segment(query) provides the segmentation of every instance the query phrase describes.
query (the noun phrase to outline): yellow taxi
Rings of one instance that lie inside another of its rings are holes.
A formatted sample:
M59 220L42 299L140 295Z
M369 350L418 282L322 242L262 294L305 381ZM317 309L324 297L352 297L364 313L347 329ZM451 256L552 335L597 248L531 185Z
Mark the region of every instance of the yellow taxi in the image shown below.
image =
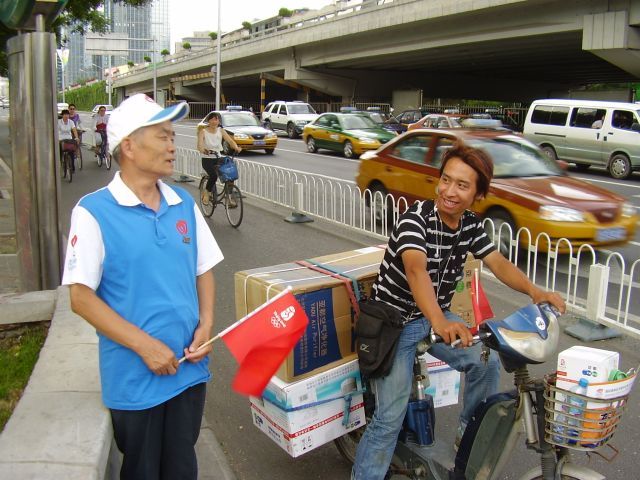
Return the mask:
M236 143L244 150L263 150L268 154L273 154L277 144L277 135L271 130L261 126L256 116L251 111L243 111L241 107L235 107L231 106L226 110L217 111L221 115L221 125L227 133L231 135ZM206 127L212 114L216 112L212 111L200 121L197 128L202 128ZM223 143L224 154L227 155L231 154L229 147L224 141Z
M326 149L341 152L348 158L357 158L364 152L377 149L383 144L395 137L396 133L388 131L377 124L367 115L360 113L324 113L314 121L306 125L303 130L303 140L306 144L309 152L314 153L321 149Z
M565 237L575 249L584 244L600 247L624 244L634 238L638 216L634 208L622 196L568 175L557 162L549 160L536 145L507 130L475 129L418 129L409 131L393 140L376 152L368 152L362 156L356 181L361 191L380 192L383 196L389 193L396 199L404 197L409 205L416 200L435 198L435 188L439 180L442 155L457 141L488 151L494 162L494 174L489 194L484 200L474 203L472 209L481 216L493 219L497 233L504 222L510 225L514 234L523 226L531 232L531 243L539 242L539 250L544 251L549 243L543 233L549 236L552 247L565 254L570 249L566 242L556 242ZM508 228L502 228L503 241L509 235ZM529 242L527 235L520 235L523 245Z

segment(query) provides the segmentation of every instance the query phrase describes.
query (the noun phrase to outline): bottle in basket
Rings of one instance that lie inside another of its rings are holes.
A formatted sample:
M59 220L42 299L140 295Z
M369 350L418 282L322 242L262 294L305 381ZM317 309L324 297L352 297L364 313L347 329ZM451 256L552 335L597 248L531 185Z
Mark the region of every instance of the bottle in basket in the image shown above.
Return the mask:
M567 432L570 437L580 438L582 435L583 422L585 410L587 403L584 399L578 396L579 395L587 395L588 379L581 378L576 386L570 390L576 395L568 395L567 400L570 405L568 409L569 416L567 418L567 423L578 428L568 428ZM573 440L569 440L568 443L572 445L577 443Z

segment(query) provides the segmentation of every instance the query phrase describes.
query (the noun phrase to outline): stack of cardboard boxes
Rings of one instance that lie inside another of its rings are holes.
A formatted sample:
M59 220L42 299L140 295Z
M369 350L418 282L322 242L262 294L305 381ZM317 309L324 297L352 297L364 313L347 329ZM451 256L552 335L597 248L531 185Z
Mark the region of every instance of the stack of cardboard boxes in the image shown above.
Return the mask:
M358 298L369 295L385 251L385 246L374 246L347 252L320 257L309 260L238 272L235 276L236 316L241 318L289 286L309 318L307 330L269 384L262 398L250 398L254 424L291 455L296 457L365 424L362 387L355 350L355 327L354 304ZM459 374L432 358L431 392L437 407L456 403L459 386Z

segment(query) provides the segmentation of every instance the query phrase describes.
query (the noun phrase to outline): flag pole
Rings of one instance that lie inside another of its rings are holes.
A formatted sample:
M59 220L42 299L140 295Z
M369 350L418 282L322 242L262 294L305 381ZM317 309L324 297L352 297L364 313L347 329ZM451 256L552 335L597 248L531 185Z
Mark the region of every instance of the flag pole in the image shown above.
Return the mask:
M230 331L234 329L240 325L257 312L261 310L270 304L274 302L288 293L292 290L292 286L287 286L284 290L276 295L260 306L255 309L233 324L225 329L217 335L212 338L206 342L200 345L193 353L195 353L203 348L204 348L225 335ZM183 363L187 359L186 355L179 360L179 364Z

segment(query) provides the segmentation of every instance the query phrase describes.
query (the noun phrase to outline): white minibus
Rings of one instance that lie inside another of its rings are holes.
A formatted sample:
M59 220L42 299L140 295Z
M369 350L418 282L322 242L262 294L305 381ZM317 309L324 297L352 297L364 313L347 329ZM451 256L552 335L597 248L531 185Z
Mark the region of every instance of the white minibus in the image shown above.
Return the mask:
M591 165L606 167L612 177L620 179L626 178L635 170L640 170L640 104L617 102L559 99L534 100L528 111L523 131L525 137L539 146L553 160L559 159L573 163L581 170L587 170Z

